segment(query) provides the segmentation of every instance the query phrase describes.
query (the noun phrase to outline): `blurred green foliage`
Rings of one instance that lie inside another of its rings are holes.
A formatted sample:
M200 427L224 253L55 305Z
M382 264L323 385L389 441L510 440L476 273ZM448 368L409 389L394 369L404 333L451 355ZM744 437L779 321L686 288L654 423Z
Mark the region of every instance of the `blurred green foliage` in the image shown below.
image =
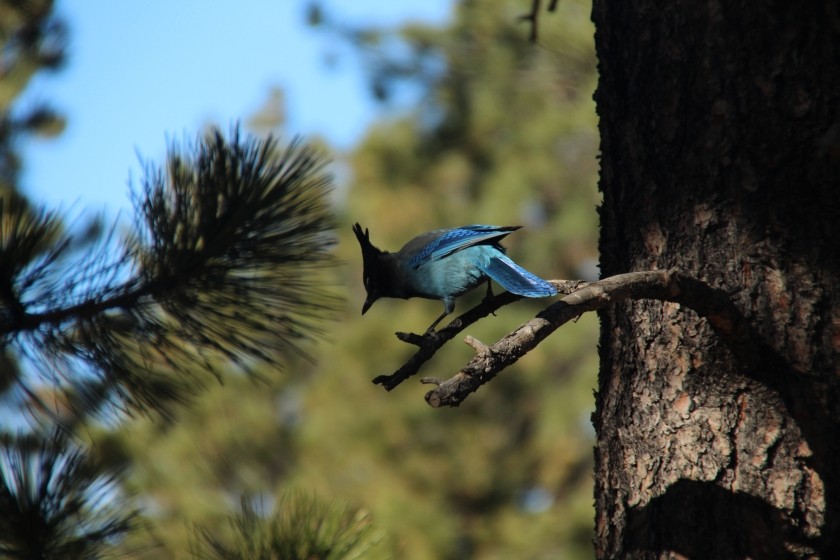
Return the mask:
M25 89L34 75L40 72L58 70L65 60L66 30L64 22L53 14L53 0L0 0L0 196L17 190L18 175L22 164L17 151L17 143L22 135L45 137L55 136L63 131L65 124L64 117L51 107L44 103L13 107L14 103Z
M200 537L193 549L193 556L201 559L236 560L307 560L316 558L320 560L347 560L368 558L374 554L380 540L373 529L367 512L339 506L334 500L327 501L299 491L292 491L282 495L275 506L274 513L268 514L243 498L240 512L230 517L229 522L235 534L232 539L218 538L216 528L201 528Z
M394 338L393 331L419 331L439 313L440 302L384 300L362 319L359 314L364 297L360 253L349 224L359 220L380 248L395 250L417 233L430 229L474 223L527 226L505 240L512 258L544 278L577 278L596 262L597 134L592 94L596 78L589 2L565 0L554 14L541 14L539 44L528 43L528 25L517 20L531 5L520 0L460 2L446 27L412 25L401 29L349 30L330 24L330 13L317 13L324 32L352 41L369 72L372 91L386 106L400 91L417 98L411 109L381 120L346 158L349 186L336 204L342 222L336 254L347 263L334 277L335 291L350 301L313 363L300 359L282 372L263 370L261 383L232 373L169 424L140 418L118 429L90 427L91 440L105 459L129 466L129 486L149 523L148 533L132 535L125 547L136 558L181 558L190 545L196 523L221 542L237 539L228 517L239 508L240 496L276 498L296 488L368 511L383 540L370 557L424 559L591 558L593 433L589 421L597 364L597 320L591 314L565 327L457 409L433 410L422 399L427 388L412 380L388 394L369 382L375 375L393 372L414 350ZM487 344L521 324L550 301L518 301L469 331ZM450 343L421 373L445 378L470 359L470 348ZM458 302L456 314L483 296L479 290ZM271 114L282 116L282 96L275 92ZM142 548L153 540L158 548Z

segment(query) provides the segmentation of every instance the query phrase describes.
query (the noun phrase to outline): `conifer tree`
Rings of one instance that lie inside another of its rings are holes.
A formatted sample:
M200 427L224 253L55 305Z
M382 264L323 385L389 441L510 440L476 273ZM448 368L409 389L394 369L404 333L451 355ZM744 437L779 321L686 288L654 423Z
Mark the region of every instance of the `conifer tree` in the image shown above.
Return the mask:
M138 524L132 507L123 507L116 484L125 465L100 447L88 449L76 429L96 418L117 419L136 414L172 419L176 411L231 368L250 374L260 362L277 368L310 351L312 342L323 334L322 321L332 313L337 300L324 288L319 271L331 264L333 218L328 197L332 182L323 153L297 139L283 147L275 138L252 139L234 127L228 136L215 128L192 143L172 144L164 167L147 163L141 184L134 191L135 226L123 236L95 221L86 227L68 227L62 214L29 203L16 186L21 163L15 144L23 133L56 133L63 119L45 105L13 113L12 104L35 71L58 68L63 60L64 25L52 16L52 2L0 2L2 50L0 156L0 396L5 406L25 412L36 422L30 433L3 433L0 448L0 553L9 558L100 558Z

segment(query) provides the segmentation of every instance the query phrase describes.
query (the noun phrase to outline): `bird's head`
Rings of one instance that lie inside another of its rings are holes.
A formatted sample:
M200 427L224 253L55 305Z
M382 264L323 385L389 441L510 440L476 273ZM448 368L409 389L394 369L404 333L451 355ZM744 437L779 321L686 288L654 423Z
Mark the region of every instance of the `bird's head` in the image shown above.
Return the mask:
M381 257L387 253L372 245L369 238L369 232L367 228L363 231L361 226L357 223L353 226L353 230L359 242L361 248L363 260L363 279L367 294L367 298L363 305L362 310L363 316L376 300L383 296L386 289L386 274L382 267Z

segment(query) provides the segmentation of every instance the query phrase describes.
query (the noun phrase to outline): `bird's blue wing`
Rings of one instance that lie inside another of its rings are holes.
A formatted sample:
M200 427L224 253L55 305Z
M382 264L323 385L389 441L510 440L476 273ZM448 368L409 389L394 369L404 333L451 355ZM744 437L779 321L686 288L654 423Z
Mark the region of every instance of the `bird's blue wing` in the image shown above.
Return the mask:
M429 240L411 259L409 263L411 267L415 268L426 262L440 259L471 246L502 238L521 227L517 226L470 225L447 230L441 230L437 236Z

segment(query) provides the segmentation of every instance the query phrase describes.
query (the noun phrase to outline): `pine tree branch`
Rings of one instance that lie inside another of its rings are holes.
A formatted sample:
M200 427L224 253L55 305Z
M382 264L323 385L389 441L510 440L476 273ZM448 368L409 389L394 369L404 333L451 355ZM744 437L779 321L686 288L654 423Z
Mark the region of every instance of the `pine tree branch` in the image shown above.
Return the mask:
M164 168L147 165L140 191L135 191L136 228L118 251L110 237L72 263L68 256L76 249L53 213L31 211L13 199L0 209L0 345L30 359L43 377L70 389L64 400L94 408L106 403L128 410L154 410L166 414L170 402L183 402L203 387L208 374L219 378L219 368L232 365L248 373L260 362L279 366L292 355L306 355L308 345L323 333L319 324L335 310L337 298L328 292L322 270L333 264L333 214L328 197L333 177L324 171L326 158L298 140L281 149L273 139L242 138L235 127L228 139L217 129L185 149L172 145Z
M438 386L424 396L432 407L457 406L469 395L533 349L549 335L564 324L582 315L628 299L652 299L678 303L692 309L707 320L733 351L742 364L748 365L758 360L747 322L737 310L726 292L713 288L704 282L674 270L625 273L594 282L570 281L553 281L558 290L566 295L512 332L491 345L487 345L469 336L464 341L476 351L472 360L449 379L425 378L420 381ZM397 333L400 339L420 346L420 350L404 365L390 376L379 376L373 381L390 390L415 373L439 348L467 326L498 308L520 298L504 292L470 310L435 335L422 336L402 333Z
M109 310L134 307L140 299L145 296L154 297L160 290L160 283L139 285L133 289L126 286L124 293L103 299L97 295L87 300L63 308L37 313L20 312L13 321L6 322L0 326L0 337L13 333L20 333L37 330L42 327L51 328L59 328L67 323L79 321L83 322L91 320Z
M193 544L191 558L204 560L257 559L282 558L296 559L321 558L328 559L373 557L382 537L376 531L369 514L332 500L328 501L311 494L298 491L281 495L273 511L262 511L254 507L246 496L241 496L241 510L228 518L230 529L226 534L200 526L196 527L196 537Z
M136 512L123 509L116 483L121 475L120 470L110 472L90 454L75 446L61 430L57 429L47 436L12 436L4 433L0 439L0 555L4 558L66 558L70 559L98 558L137 524Z

